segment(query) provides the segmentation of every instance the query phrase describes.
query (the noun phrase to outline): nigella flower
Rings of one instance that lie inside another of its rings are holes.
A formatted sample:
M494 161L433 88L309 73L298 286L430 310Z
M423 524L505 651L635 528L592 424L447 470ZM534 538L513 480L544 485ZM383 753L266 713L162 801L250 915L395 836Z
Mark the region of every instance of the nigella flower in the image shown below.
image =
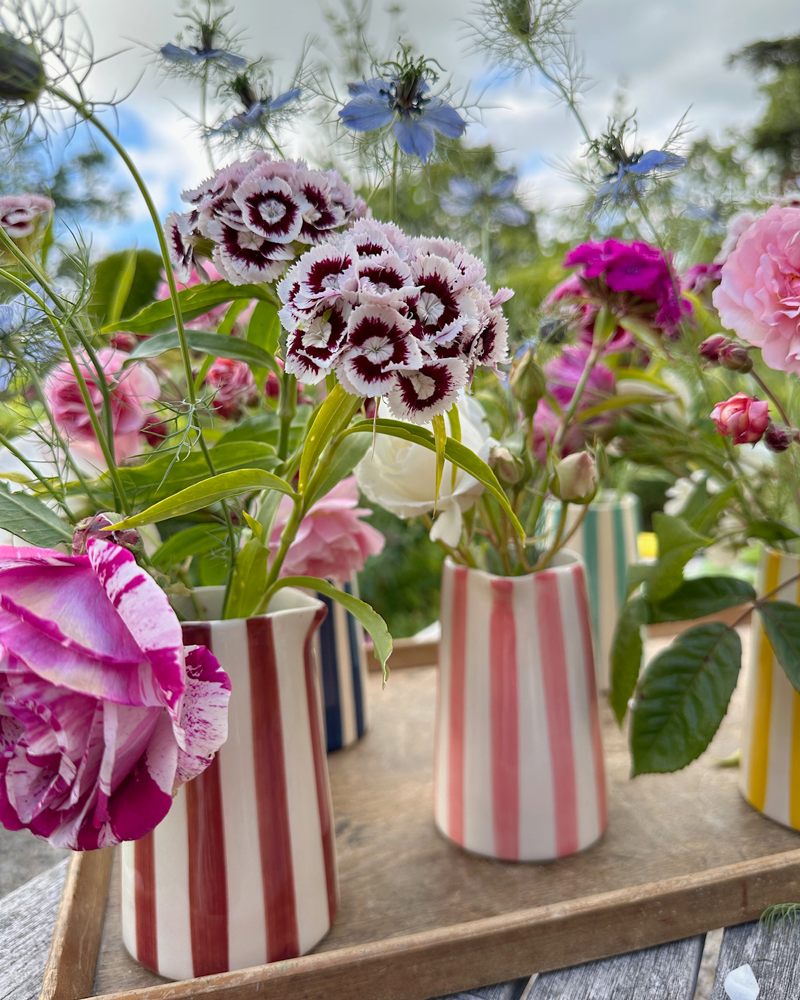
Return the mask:
M248 75L244 74L235 79L231 85L231 90L236 98L244 105L244 110L221 123L217 128L210 130L210 134L241 136L259 127L266 127L274 113L300 97L302 89L295 87L275 97L264 94L258 95Z
M169 42L160 48L159 52L162 57L172 62L200 63L211 60L217 61L236 69L244 68L247 63L246 59L233 53L218 48L193 46L183 47Z
M449 191L440 198L441 207L451 215L460 217L481 213L487 216L490 224L516 226L524 225L529 220L529 214L519 203L513 195L518 182L516 173L510 173L491 184L473 181L463 177L451 178L449 182Z
M686 165L686 159L676 154L662 150L651 150L641 154L634 154L625 162L620 162L616 174L607 175L608 179L597 191L594 211L608 200L616 204L628 202L643 194L646 188L646 175L678 169Z
M436 132L450 139L460 138L466 128L466 123L452 105L437 96L429 95L429 80L436 80L436 75L423 58L415 62L409 58L408 51L401 53L402 62L395 61L384 64L389 75L348 85L352 99L339 111L339 116L346 127L356 132L368 132L384 128L390 124L397 144L404 153L420 157L425 164L436 147Z
M178 44L168 43L160 48L159 53L167 61L178 64L183 64L188 67L212 63L217 63L236 70L244 69L247 64L247 59L229 50L231 41L226 35L223 28L223 22L230 12L226 11L221 16L210 22L194 11L184 16L194 24L190 32L197 44L187 44L179 37Z

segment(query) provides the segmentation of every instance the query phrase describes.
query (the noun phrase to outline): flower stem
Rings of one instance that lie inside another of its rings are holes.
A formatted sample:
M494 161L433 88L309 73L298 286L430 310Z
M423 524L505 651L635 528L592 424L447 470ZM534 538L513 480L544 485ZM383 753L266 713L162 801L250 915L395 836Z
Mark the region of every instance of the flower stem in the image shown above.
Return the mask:
M575 119L587 143L592 144L592 138L574 99L565 86L555 77L546 70L536 54L530 40L526 39L525 44L532 61L541 74L555 87Z
M397 223L397 184L398 162L398 144L395 142L393 150L391 179L390 180L390 189L389 194L390 198L389 209L390 221Z
M784 423L792 428L792 422L781 402L755 370L751 370L749 374L757 384L773 403L778 411Z
M284 462L288 455L290 430L292 421L296 413L297 383L296 376L284 372L280 382L280 391L278 407L278 413L280 422L279 427L278 456Z

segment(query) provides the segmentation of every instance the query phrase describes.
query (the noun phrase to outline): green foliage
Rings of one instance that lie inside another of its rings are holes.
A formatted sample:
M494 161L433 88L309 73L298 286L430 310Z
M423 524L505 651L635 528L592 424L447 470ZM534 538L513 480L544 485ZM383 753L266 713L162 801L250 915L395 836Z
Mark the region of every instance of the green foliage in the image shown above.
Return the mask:
M267 367L277 371L278 366L274 357L259 346L247 340L211 332L190 329L185 331L186 339L191 350L215 357L223 357L243 361L253 368L262 368ZM140 360L159 356L165 352L179 347L179 335L176 331L154 335L141 342L131 354L131 358Z
M161 257L152 251L132 249L113 253L99 260L94 267L94 285L88 309L93 323L98 327L114 323L119 318L128 319L135 315L154 300L157 287L161 280L162 266ZM125 271L133 260L133 271L128 280L125 280ZM116 310L112 308L116 299Z
M72 542L72 533L63 520L41 500L27 493L19 491L11 492L5 484L0 484L0 521L4 529L28 544L50 548Z
M622 610L617 622L611 652L611 682L609 696L611 705L618 721L621 724L627 710L629 701L634 692L641 668L643 653L642 627L648 622L648 604L641 596L628 601Z
M777 658L794 688L800 693L800 606L788 602L768 600L758 604L758 610L764 630Z
M269 551L258 538L253 538L241 549L236 558L229 596L225 610L225 618L238 618L249 617L255 612L265 588Z
M681 584L685 565L700 548L710 544L710 539L697 533L688 523L680 518L661 513L653 515L653 525L658 541L658 549L659 557L648 582L648 596L654 602L661 601L675 591Z

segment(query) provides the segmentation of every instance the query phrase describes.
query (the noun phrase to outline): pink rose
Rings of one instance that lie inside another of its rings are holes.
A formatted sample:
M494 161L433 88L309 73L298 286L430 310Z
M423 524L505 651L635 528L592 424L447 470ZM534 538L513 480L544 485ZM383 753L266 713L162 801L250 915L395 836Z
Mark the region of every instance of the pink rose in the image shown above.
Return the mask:
M183 646L180 624L163 591L125 549L105 540L88 538L85 555L69 556L46 549L0 547L0 822L10 830L26 828L58 847L89 850L139 838L150 832L168 813L174 789L202 772L226 738L230 681L213 655L204 646Z
M0 225L12 239L20 239L31 236L39 226L40 217L52 211L55 207L53 200L47 197L28 193L17 195L0 196Z
M130 355L108 347L96 352L110 389L111 401L111 415L116 460L121 461L139 453L142 443L141 432L147 421L147 414L143 405L158 398L160 389L156 377L147 366L133 362L123 369L123 365ZM51 371L44 383L45 398L61 431L73 447L96 460L103 458L74 371L68 362L64 360ZM98 383L97 371L92 363L81 358L80 368L87 385L94 409L102 421L103 398Z
M722 324L753 345L761 348L764 361L771 368L800 374L800 208L773 206L740 236L735 248L723 265L721 282L713 294L712 300L719 313Z
M368 556L380 554L385 543L384 535L360 519L372 513L367 509L358 508L358 489L355 476L343 480L324 497L314 504L302 521L296 537L289 549L281 571L282 576L314 576L318 578L344 580L362 569ZM287 498L281 503L272 531L270 547L274 554L279 545L281 533L291 513L291 501Z
M214 391L212 406L223 418L235 418L242 415L246 407L258 401L258 392L252 372L246 362L218 357L210 367L203 382Z
M755 443L761 439L769 424L768 402L757 400L740 392L729 399L716 405L711 414L719 433L724 436L733 438L735 444Z

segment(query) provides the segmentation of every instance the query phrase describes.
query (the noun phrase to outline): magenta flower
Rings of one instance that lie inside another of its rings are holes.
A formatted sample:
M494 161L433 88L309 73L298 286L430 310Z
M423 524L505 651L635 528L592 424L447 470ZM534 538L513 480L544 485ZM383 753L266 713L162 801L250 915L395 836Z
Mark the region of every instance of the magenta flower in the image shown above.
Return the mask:
M123 367L130 355L112 348L105 348L96 352L110 390L115 456L119 462L139 453L142 445L141 433L147 421L147 413L143 405L158 399L160 391L156 377L147 366L135 362ZM84 454L94 462L102 462L102 455L75 374L69 362L63 361L51 371L44 383L44 394L56 422L72 448ZM98 383L98 375L94 365L85 359L80 359L80 366L96 413L101 416L103 399Z
M577 274L572 274L553 289L548 295L543 304L549 318L561 319L572 329L576 330L580 343L588 348L592 346L594 339L594 327L599 308L599 304L590 298L586 288ZM633 335L623 327L617 326L615 331L604 346L604 354L616 353L630 349L635 343Z
M214 392L212 406L221 417L228 419L240 417L248 406L257 402L259 397L254 377L248 365L242 361L225 358L217 358L209 368L204 381Z
M368 556L380 554L386 542L382 534L361 519L371 514L371 510L358 508L358 489L355 476L343 480L324 497L314 504L302 521L296 537L289 549L281 570L281 576L313 576L324 579L348 580L352 574L361 570ZM282 531L291 513L292 502L285 498L278 511L271 535L270 547L274 554L278 547Z
M761 439L769 424L768 402L758 400L740 392L729 399L716 405L711 414L720 435L733 438L734 444L755 443Z
M33 194L26 193L17 195L0 196L0 225L10 237L16 240L31 236L39 228L41 217L53 211L55 204L51 198Z
M670 338L676 336L681 320L692 311L690 304L680 297L680 288L662 251L643 242L623 243L613 238L600 243L591 242L580 245L567 254L564 261L564 267L579 267L578 276L592 299L599 304L608 304L618 316L635 315Z
M723 265L721 283L714 292L712 301L717 309L723 325L754 346L760 347L764 361L771 368L800 374L800 208L773 206L740 236L735 248Z
M175 788L201 773L227 737L228 676L205 646L184 647L179 622L162 590L125 549L106 541L88 538L85 555L69 556L48 549L0 547L0 822L10 830L26 828L55 846L87 851L143 837L167 815Z
M690 267L683 276L682 287L688 291L698 295L702 294L708 287L717 283L721 277L721 263L698 263Z

